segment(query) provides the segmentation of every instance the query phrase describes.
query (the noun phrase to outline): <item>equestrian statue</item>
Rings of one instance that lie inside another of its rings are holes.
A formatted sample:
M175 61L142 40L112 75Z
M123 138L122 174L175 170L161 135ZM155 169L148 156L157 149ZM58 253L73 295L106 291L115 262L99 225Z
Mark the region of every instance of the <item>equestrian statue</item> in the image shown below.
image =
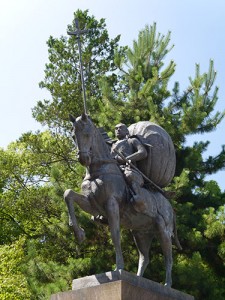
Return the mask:
M82 194L77 193L70 189L65 191L64 198L68 208L70 222L77 240L80 244L85 238L84 230L79 225L75 213L74 202L82 209L97 219L100 216L107 220L116 254L116 270L124 269L124 263L121 246L120 226L130 230L134 238L139 254L139 259L137 275L142 277L149 262L149 254L151 243L154 237L158 238L164 255L166 272L165 285L170 287L172 283L172 240L178 249L182 249L177 236L175 213L163 189L170 183L174 175L176 162L174 146L168 133L160 126L147 121L140 122L133 124L128 128L123 124L118 124L115 129L117 141L106 140L87 114L83 114L76 118L70 115L70 120L73 124L73 134L78 149L78 159L81 164L86 167L86 175L82 183Z

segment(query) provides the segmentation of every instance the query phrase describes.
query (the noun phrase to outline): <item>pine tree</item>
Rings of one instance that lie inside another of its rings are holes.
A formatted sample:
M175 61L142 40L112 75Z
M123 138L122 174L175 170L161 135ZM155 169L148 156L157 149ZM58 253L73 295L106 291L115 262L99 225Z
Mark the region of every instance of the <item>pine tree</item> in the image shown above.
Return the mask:
M46 65L44 80L39 84L41 88L45 88L50 92L52 99L50 100L39 101L33 111L34 118L43 124L47 124L54 132L56 128L62 130L66 128L68 131L68 113L72 112L76 115L83 113L83 104L80 75L79 66L78 44L75 36L62 36L58 39L51 36L47 42L49 55L49 61ZM79 10L74 14L74 18L72 25L68 25L68 31L76 31L74 20L77 18L79 21L79 26L81 30L86 29L90 31L83 36L81 36L82 54L84 72L84 76L87 94L87 101L88 111L91 113L97 110L99 100L101 100L101 90L99 86L99 79L106 73L112 73L116 68L114 61L114 50L116 47L121 54L124 48L118 48L118 43L120 36L118 35L115 39L110 39L106 27L104 18L98 21L92 16L88 16L88 11L83 12Z
M138 40L133 42L133 49L127 49L126 57L117 58L117 66L123 73L124 92L121 98L121 103L111 95L114 87L109 85L106 77L103 83L106 87L104 96L107 106L102 107L101 116L108 115L110 123L110 118L121 105L122 109L117 114L117 120L129 125L140 120L149 120L162 126L170 134L175 145L177 157L177 165L175 177L169 189L175 191L176 195L173 200L173 205L177 212L177 217L179 225L179 232L181 243L184 249L182 253L177 253L175 257L175 276L177 275L175 287L191 292L199 299L223 298L225 290L215 282L224 277L225 273L224 262L224 213L224 205L225 197L214 180L207 181L206 176L225 168L225 158L224 145L217 157L202 158L210 142L195 142L192 146L184 144L188 135L212 132L224 117L225 112L214 112L218 97L218 89L215 85L216 74L213 61L210 61L208 72L200 73L200 66L196 65L195 78L189 78L190 84L184 92L180 93L178 81L176 82L172 91L168 91L168 82L175 69L175 64L172 60L163 70L165 57L172 48L169 44L170 40L170 32L165 36L156 33L156 24L152 25L139 32ZM201 281L196 278L191 283L189 273L185 273L188 264L192 265L191 271L201 275ZM200 281L203 282L201 291L199 291ZM209 231L209 222L214 230ZM211 225L212 219L216 222L215 226ZM108 111L111 107L113 114ZM157 247L155 252L161 251ZM160 277L156 276L157 282Z

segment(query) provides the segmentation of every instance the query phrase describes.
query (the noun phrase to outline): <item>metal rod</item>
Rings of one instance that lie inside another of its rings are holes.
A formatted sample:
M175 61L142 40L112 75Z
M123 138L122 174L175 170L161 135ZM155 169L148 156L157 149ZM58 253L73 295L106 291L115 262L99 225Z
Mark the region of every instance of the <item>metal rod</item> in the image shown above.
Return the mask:
M83 95L84 107L84 113L87 114L87 110L86 97L86 91L84 81L83 69L82 54L81 50L80 33L77 37L78 45L79 55L80 69L81 79ZM75 24L78 32L80 32L78 19L75 19Z
M67 31L68 35L73 35L77 37L78 46L79 58L80 73L82 86L83 95L84 109L84 113L87 114L87 109L86 92L84 79L83 70L82 54L81 45L80 36L83 34L88 32L90 30L80 30L79 26L79 22L77 18L75 20L75 26L77 30L74 32L68 32Z

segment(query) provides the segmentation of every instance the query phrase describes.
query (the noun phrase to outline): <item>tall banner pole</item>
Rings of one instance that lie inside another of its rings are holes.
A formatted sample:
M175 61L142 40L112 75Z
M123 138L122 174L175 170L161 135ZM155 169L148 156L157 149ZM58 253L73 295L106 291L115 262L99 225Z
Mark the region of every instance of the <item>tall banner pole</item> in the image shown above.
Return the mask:
M79 22L77 18L76 17L75 22L76 31L72 32L67 32L68 35L72 35L76 36L78 44L79 57L79 61L80 71L82 87L83 95L84 109L84 113L87 114L87 110L86 93L85 84L84 80L83 67L82 57L81 42L80 38L82 34L89 32L90 31L86 29L84 30L80 30L79 26Z

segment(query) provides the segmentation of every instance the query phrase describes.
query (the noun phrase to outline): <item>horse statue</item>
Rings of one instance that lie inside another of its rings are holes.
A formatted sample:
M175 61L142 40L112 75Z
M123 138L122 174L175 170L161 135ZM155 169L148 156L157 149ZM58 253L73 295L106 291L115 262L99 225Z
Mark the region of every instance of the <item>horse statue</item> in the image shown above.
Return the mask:
M81 209L93 216L102 216L107 219L111 234L112 241L114 245L116 256L116 270L124 269L124 263L121 246L120 230L120 226L130 230L134 238L139 254L139 259L137 275L142 277L149 262L149 252L152 240L155 236L159 239L165 261L166 274L165 285L170 287L172 284L172 279L171 275L172 269L172 237L177 248L181 249L176 230L175 215L172 206L162 193L155 191L145 190L147 197L147 209L143 212L138 212L135 208L131 200L132 197L126 182L124 176L115 159L112 158L109 148L100 132L86 114L83 114L75 119L70 115L70 120L73 124L73 130L78 150L78 159L81 164L86 167L86 175L82 183L82 194L79 194L70 189L66 190L64 194L64 198L68 208L70 223L73 229L76 238L80 244L85 238L84 230L78 225L74 210L74 203L78 204Z

